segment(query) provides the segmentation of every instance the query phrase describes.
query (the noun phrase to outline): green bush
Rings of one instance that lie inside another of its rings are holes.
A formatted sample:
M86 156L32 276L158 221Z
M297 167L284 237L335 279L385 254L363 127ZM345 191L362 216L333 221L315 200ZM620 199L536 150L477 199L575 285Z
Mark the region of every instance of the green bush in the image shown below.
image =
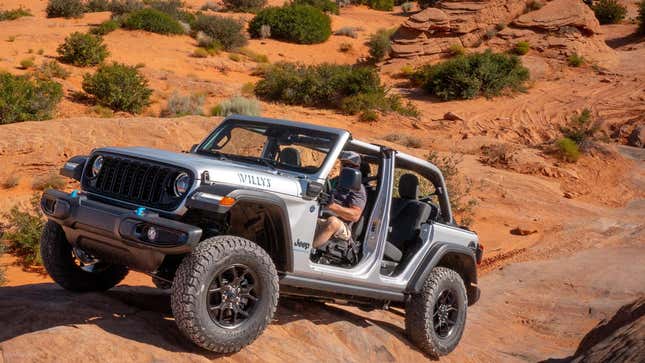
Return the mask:
M200 15L197 19L193 26L194 30L198 32L202 32L206 36L211 38L210 44L201 44L202 42L198 39L200 42L200 46L207 48L213 47L213 41L217 42L222 47L226 50L230 50L242 47L248 42L244 34L244 25L238 21L232 19L219 16Z
M614 24L618 23L625 18L627 13L627 9L616 0L600 0L592 6L594 12L597 19L599 20L600 24Z
M489 50L483 53L477 53L459 56L435 65L426 65L417 70L412 76L413 82L420 85L430 93L444 100L461 99L470 99L482 95L489 97L495 96L507 89L518 91L524 89L524 84L529 78L529 72L527 68L523 67L521 61L517 56L495 53Z
M110 9L110 4L109 0L89 0L86 5L86 11L89 12L100 12L109 11Z
M645 0L641 0L638 5L638 13L639 31L641 34L645 34Z
M364 110L359 116L359 121L364 122L373 122L378 121L379 117L378 113L376 111L372 110Z
M256 12L262 8L267 5L267 0L223 0L223 3L226 9L230 11L245 12Z
M109 9L114 15L119 16L125 14L134 12L140 10L144 8L144 4L139 0L112 0L110 3Z
M32 15L29 10L22 7L19 7L19 8L11 10L0 11L0 21L13 20L15 20L21 17L32 16Z
M370 8L377 10L386 11L392 11L394 4L394 0L369 0L369 4Z
M513 53L514 53L518 55L524 55L528 53L530 49L530 45L529 42L525 41L521 41L517 43L516 43L514 48L513 49Z
M583 65L586 62L584 58L576 53L570 55L567 59L568 65L572 67L579 67Z
M49 0L46 9L46 13L48 18L55 18L59 17L70 18L77 18L82 17L85 10L85 7L81 1L82 0Z
M449 47L449 51L452 56L458 56L466 54L466 50L462 45L458 44L453 44Z
M316 8L321 10L321 11L338 15L339 11L338 5L334 1L328 0L293 0L293 5L309 5Z
M121 24L116 20L111 19L103 22L97 26L92 28L89 33L96 35L101 36L103 36L111 32L120 28Z
M277 39L303 44L310 44L321 43L327 40L331 34L331 20L329 16L318 9L307 5L290 5L281 7L271 7L261 10L253 19L249 25L249 31L253 37L261 37L261 29L263 25L270 25L271 37Z
M152 91L148 86L148 81L141 75L136 67L114 63L110 65L101 65L94 75L86 74L84 77L82 86L84 91L89 94L94 96L100 105L119 111L124 111L134 113L139 113L144 107L148 105Z
M395 29L379 29L376 33L371 35L368 41L369 53L371 58L375 63L382 60L389 56L391 49L391 38L392 34L397 30Z
M580 156L580 151L578 145L572 140L568 138L564 137L556 141L556 145L558 152L558 156L562 159L569 162L574 162L578 160Z
M35 195L31 200L29 208L21 208L15 205L5 216L11 228L3 233L1 239L7 242L8 246L8 251L15 255L20 261L23 266L28 267L42 264L39 245L40 239L44 225L44 219L39 207L39 196Z
M146 8L134 12L126 16L123 23L124 28L132 30L143 30L160 34L183 34L184 30L180 23L169 15L158 10L150 8Z
M101 37L90 34L76 32L69 35L61 45L57 49L57 51L60 56L60 61L64 63L71 64L82 67L87 66L93 66L99 64L104 61L109 54L109 52Z
M51 117L51 113L62 98L63 94L62 88L60 84L49 80L33 80L25 76L17 76L7 73L0 73L0 124L31 120L43 120Z
M597 121L593 120L591 110L586 107L580 114L573 116L570 120L568 125L561 128L564 137L575 142L577 146L579 146L582 151L587 150L596 133L600 130L600 125Z
M216 116L222 116L226 117L232 114L236 114L254 116L259 116L261 113L261 105L257 100L240 96L237 96L230 99L224 101L219 104L211 109L211 115Z
M190 12L186 11L182 9L184 5L183 1L177 0L151 0L146 3L152 8L167 14L173 18L177 20L185 23L191 25L195 22L196 16Z
M173 93L169 99L168 98L167 106L162 112L161 117L177 117L189 115L203 115L203 108L205 97L203 94L181 95L178 93Z
M35 60L34 57L30 57L22 60L21 60L20 64L21 68L26 70L32 68L34 65Z

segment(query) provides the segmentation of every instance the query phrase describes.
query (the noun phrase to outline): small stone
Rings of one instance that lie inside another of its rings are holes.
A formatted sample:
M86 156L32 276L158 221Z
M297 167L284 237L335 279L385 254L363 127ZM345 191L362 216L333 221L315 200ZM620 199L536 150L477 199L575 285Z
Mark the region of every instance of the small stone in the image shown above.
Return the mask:
M573 194L569 192L566 192L562 195L566 198L569 199L573 199L574 195Z
M457 114L456 114L452 112L446 112L443 117L445 120L458 121L464 121L464 118L463 118Z
M529 235L536 233L537 233L537 230L533 230L525 229L520 227L516 227L510 231L511 234L516 235L524 236Z

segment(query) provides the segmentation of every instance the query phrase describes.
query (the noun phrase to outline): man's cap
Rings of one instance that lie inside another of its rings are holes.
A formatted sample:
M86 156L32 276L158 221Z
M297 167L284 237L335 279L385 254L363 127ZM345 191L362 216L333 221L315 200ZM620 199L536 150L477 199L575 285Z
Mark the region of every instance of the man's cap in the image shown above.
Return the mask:
M361 156L357 152L351 151L342 151L340 155L340 159L342 163L345 163L357 168L360 167L361 161Z

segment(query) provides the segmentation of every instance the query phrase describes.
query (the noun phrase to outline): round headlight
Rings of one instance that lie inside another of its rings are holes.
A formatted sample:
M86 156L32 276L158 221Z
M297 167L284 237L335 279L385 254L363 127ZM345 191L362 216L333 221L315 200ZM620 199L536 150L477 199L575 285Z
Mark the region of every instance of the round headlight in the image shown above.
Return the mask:
M184 195L187 192L190 187L190 178L187 173L183 172L176 177L174 184L174 194L179 197Z
M95 158L92 164L91 172L91 176L94 177L98 176L99 173L103 165L103 162L104 160L102 156L99 156Z

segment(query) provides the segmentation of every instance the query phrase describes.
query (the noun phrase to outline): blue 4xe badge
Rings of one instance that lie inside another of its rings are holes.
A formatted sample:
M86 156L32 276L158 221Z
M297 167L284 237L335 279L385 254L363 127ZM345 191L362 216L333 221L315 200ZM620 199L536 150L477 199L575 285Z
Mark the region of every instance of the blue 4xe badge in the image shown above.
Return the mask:
M308 251L310 247L310 243L305 242L301 240L298 238L294 244L295 249L300 250Z

